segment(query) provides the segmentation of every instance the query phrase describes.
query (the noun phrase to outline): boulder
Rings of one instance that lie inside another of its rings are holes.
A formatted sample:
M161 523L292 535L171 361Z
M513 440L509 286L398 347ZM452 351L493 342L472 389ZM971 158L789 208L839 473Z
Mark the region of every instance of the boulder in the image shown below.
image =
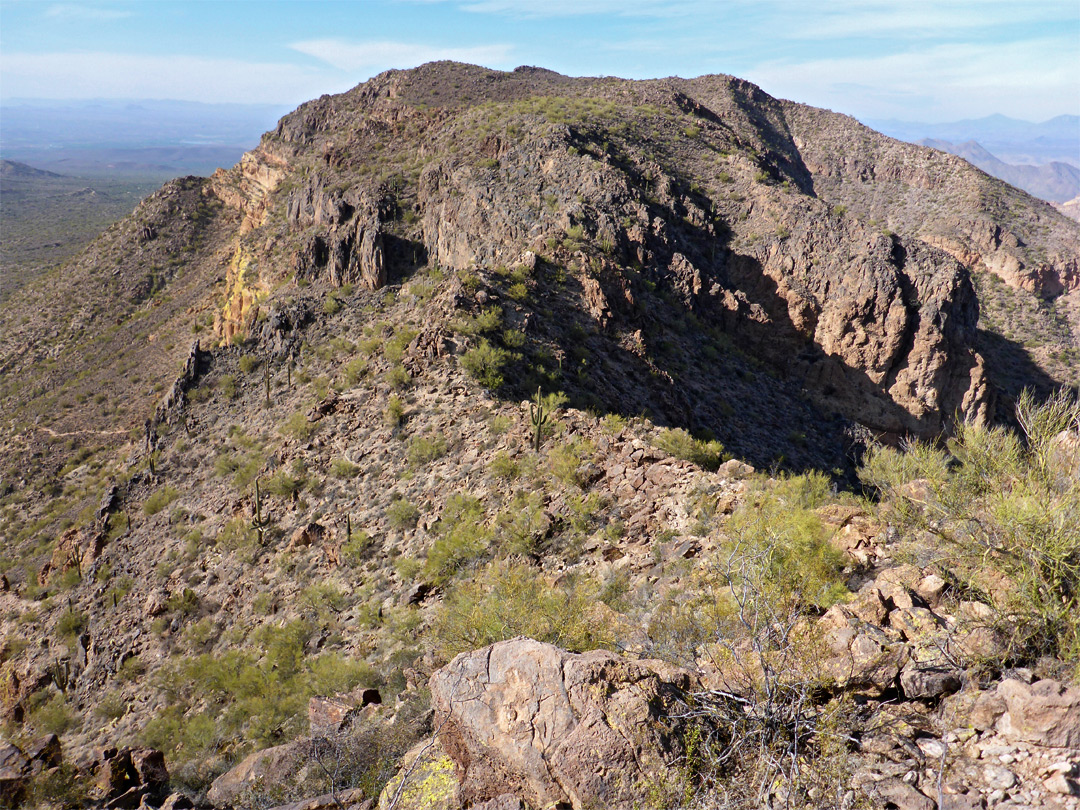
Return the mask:
M28 784L28 770L29 762L20 749L10 743L0 742L0 806L7 807L15 807L19 805Z
M426 741L418 744L403 757L399 771L386 785L380 795L378 806L380 810L456 810L461 806L455 764L437 742Z
M730 459L720 465L717 469L717 474L728 479L738 480L746 478L754 474L755 468L748 464L737 459Z
M907 646L891 637L879 627L860 621L843 607L836 605L829 609L819 621L829 653L822 663L824 672L832 678L838 686L878 695L895 686L897 677L910 658Z
M660 784L668 772L667 764L679 750L679 733L662 719L694 682L688 672L656 662L634 662L602 650L577 655L528 638L518 638L461 655L432 675L430 683L438 740L455 765L462 802L469 806L513 796L532 807L604 808L635 808L649 786Z
M351 725L365 706L381 704L382 698L378 690L373 688L357 689L348 694L343 694L332 697L313 697L309 700L308 709L309 726L313 737L338 735Z
M46 734L35 739L27 746L24 752L27 759L37 768L47 769L60 766L63 761L63 754L60 739L54 734Z
M100 753L97 759L95 782L91 791L96 799L111 800L119 797L138 785L139 779L132 760L130 749L105 748Z
M891 807L897 810L935 810L935 802L908 784L896 778L886 778L869 785L869 792L877 799L882 802L884 807Z
M131 751L131 760L138 778L138 784L154 792L158 791L166 787L169 781L169 775L166 765L164 754L160 750L147 748Z
M322 525L316 522L309 522L308 524L298 527L291 536L286 550L293 550L314 545L320 543L326 534L326 528Z
M1005 701L1007 709L998 722L999 731L1009 739L1027 742L1049 747L1080 748L1080 687L1068 688L1056 681L1048 679L1031 684L1015 679L1007 679L998 685L998 693Z
M915 666L909 663L900 673L900 680L905 696L909 699L924 699L935 698L958 691L962 685L959 673L954 670L932 667L928 668Z
M207 793L207 799L214 806L228 806L246 791L264 784L282 782L286 776L294 771L303 753L302 746L291 743L273 747L252 753L230 770L215 779Z

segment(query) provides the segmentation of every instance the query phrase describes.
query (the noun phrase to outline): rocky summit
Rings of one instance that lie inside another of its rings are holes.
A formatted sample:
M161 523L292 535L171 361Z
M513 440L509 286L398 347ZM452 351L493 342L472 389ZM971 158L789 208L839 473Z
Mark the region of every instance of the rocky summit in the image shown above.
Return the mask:
M644 81L566 77L535 67L503 72L446 62L390 73L298 107L233 168L169 182L62 267L13 290L0 313L0 538L0 805L34 807L377 808L970 808L1080 808L1080 404L1080 223L949 154L891 140L843 116L774 98L732 76Z

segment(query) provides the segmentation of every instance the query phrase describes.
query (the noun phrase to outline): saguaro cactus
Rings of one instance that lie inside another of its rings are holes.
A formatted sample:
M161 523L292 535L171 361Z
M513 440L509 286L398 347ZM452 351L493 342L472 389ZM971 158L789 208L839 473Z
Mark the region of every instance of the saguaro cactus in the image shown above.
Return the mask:
M262 514L261 501L261 492L258 478L255 479L255 515L251 523L251 527L257 532L260 546L264 544L264 535L271 522L268 515L265 519Z
M538 387L534 403L530 403L530 422L534 429L534 449L538 454L541 446L542 434L542 429L548 420L549 414L545 412L540 388Z
M271 405L270 373L270 357L268 354L264 362L264 377L265 387L266 405L269 409Z

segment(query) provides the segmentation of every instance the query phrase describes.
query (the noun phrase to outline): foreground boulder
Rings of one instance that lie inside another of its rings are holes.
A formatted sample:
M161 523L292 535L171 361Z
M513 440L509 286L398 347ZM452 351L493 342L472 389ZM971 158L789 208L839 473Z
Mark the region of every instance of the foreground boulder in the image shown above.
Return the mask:
M665 718L693 683L688 672L657 662L634 662L602 650L577 655L527 638L517 638L461 655L433 674L430 682L438 741L455 765L461 801L467 806L513 797L532 807L633 808L644 794L666 783L670 764L681 753L679 727Z
M1047 679L1031 684L1015 679L1007 679L998 686L998 695L1004 699L1007 709L1000 722L1000 729L1007 738L1045 746L1080 749L1080 688L1068 688L1055 681Z
M207 794L208 801L215 807L228 807L248 791L257 789L267 784L281 783L295 770L303 755L302 746L294 742L253 752L230 770L217 778L211 786Z

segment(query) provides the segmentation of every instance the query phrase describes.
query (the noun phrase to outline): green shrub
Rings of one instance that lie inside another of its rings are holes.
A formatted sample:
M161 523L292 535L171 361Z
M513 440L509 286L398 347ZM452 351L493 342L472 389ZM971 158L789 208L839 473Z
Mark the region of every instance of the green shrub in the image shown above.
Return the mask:
M332 459L330 466L330 472L334 477L344 479L353 478L360 472L360 467L344 458L339 457Z
M596 449L591 442L580 437L576 437L568 443L558 445L551 449L548 459L552 475L564 485L580 487L585 483L581 476L581 469L586 460L591 457Z
M505 350L492 345L484 338L479 345L467 351L461 358L461 364L467 373L487 388L494 390L500 387L504 381L502 371L509 359L509 353Z
M424 568L424 563L413 557L403 555L396 558L394 562L395 570L401 580L407 583L413 581Z
M281 626L272 623L256 629L242 648L176 660L164 667L156 683L169 705L147 724L142 736L143 743L163 750L171 762L184 763L216 753L236 757L253 747L261 747L300 735L305 728L307 703L311 696L339 694L359 686L377 686L377 676L365 663L350 661L332 652L309 656L304 650L314 628L302 621L293 621Z
M217 382L215 390L228 400L233 400L237 399L237 379L230 374L225 374Z
M159 489L146 500L143 507L144 514L151 516L159 512L179 497L179 492L173 487L167 485Z
M95 715L105 720L119 719L126 713L128 705L127 702L119 692L113 691L104 696L94 708Z
M405 420L405 406L403 401L398 395L391 395L388 400L384 415L386 422L393 427L397 427L403 424Z
M815 472L798 476L787 476L772 484L760 483L752 489L743 505L733 514L726 528L730 552L756 559L763 581L755 586L764 597L778 605L789 604L795 609L806 607L824 609L843 599L847 593L843 575L844 555L829 543L829 534L815 510L828 500L831 483L825 474Z
M419 510L415 505L404 499L397 499L392 502L386 511L386 516L391 526L398 529L415 527L420 514Z
M58 692L53 694L46 700L35 707L28 713L27 721L37 734L51 734L62 735L74 726L76 718L71 708L68 704L63 694Z
M219 549L232 551L250 549L257 545L257 534L248 521L241 517L229 520L215 538L215 543Z
M186 617L194 614L198 609L200 601L198 596L194 590L190 588L184 588L182 591L172 594L167 601L167 609L171 612L176 613Z
M407 458L410 464L417 465L427 464L445 455L448 449L446 439L442 436L425 437L421 436L414 436L409 442L407 448Z
M231 453L226 452L215 459L214 468L215 475L222 476L231 475L242 466L242 461L236 456Z
M495 477L510 480L517 478L520 474L520 465L505 453L505 452L499 451L492 460L490 467L491 472Z
M30 777L26 793L22 800L25 807L76 808L90 806L89 788L90 784L78 767L70 762L66 762L57 767L43 770Z
M344 365L344 378L347 384L351 386L357 385L363 378L366 374L368 369L367 361L363 358L355 358Z
M550 523L544 512L543 496L537 492L517 492L496 519L500 551L506 555L529 556L536 554L539 549L539 544L550 527Z
M118 670L117 675L122 682L133 682L138 680L145 674L146 668L145 664L139 656L135 655L125 658Z
M457 654L521 635L554 644L574 652L613 647L614 630L593 620L588 609L595 600L598 589L593 585L569 576L558 585L549 585L533 566L509 561L493 561L469 580L458 580L448 591L434 622L431 635L434 650L440 659L448 660Z
M250 373L260 365L259 359L253 355L245 354L239 359L238 364L241 371L246 374Z
M319 619L321 624L325 624L330 613L336 614L349 607L349 599L344 591L332 583L321 582L310 585L301 592L297 600L303 613L313 619Z
M502 324L502 311L497 305L483 309L478 316L466 316L454 319L450 324L451 330L459 334L471 336L485 334L496 331Z
M88 615L73 608L69 607L60 616L57 620L55 627L55 631L58 637L62 639L67 639L76 637L84 631L88 625Z
M410 327L401 327L394 335L391 339L387 341L384 347L384 356L392 363L400 363L406 349L417 335L418 331Z
M718 441L695 439L686 430L679 428L661 430L654 442L659 449L674 457L689 461L707 470L716 470L726 457L722 444Z
M363 560L374 545L374 539L365 531L357 530L352 532L340 548L342 558L348 565L357 565Z
M428 552L424 575L432 584L441 585L484 555L489 547L492 537L492 531L483 524L484 510L480 499L467 495L452 495L434 529L438 537Z
M936 537L942 560L968 593L988 601L1013 645L1006 659L1032 661L1044 655L1058 656L1076 665L1080 657L1080 541L1080 489L1056 439L1064 430L1080 430L1080 402L1064 391L1039 404L1026 390L1016 404L1022 439L1005 428L958 425L946 452L914 441L901 450L879 447L867 453L859 473L863 482L877 489L885 503L884 514L914 546Z
M396 365L387 372L385 378L388 385L395 389L401 389L407 386L411 381L411 377L405 368L401 365Z
M307 483L307 476L301 471L290 472L284 469L280 469L260 484L261 491L267 494L285 498L293 498Z
M282 435L293 438L299 441L307 441L313 436L317 428L317 423L309 422L304 413L300 411L294 413L284 422L279 427L279 431Z
M628 420L624 417L615 413L608 413L603 418L601 423L605 432L611 435L617 435L623 431L628 424Z

